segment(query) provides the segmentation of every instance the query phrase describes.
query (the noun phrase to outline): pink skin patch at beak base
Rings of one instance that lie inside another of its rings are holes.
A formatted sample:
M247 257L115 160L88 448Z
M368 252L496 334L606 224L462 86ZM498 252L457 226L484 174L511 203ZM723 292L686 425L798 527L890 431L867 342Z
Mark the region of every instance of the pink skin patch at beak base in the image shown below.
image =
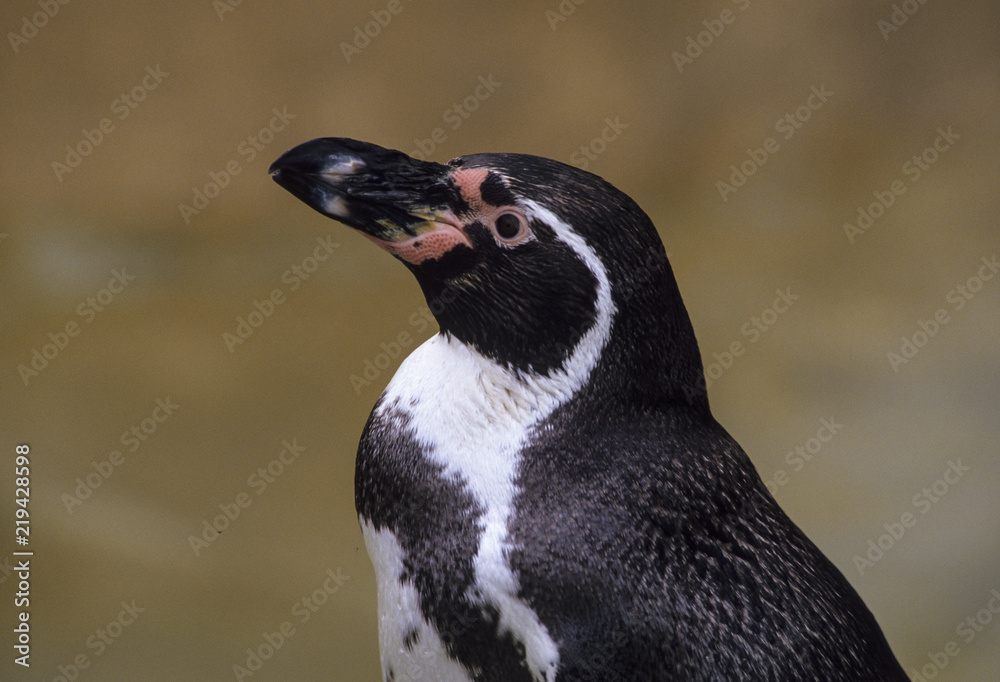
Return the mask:
M369 240L390 253L414 265L419 265L425 261L441 259L444 255L460 244L472 248L471 242L467 236L461 229L449 224L435 222L436 227L431 231L399 241L387 241L365 234Z
M387 241L365 234L367 238L388 252L414 265L418 265L428 260L440 259L452 249L461 244L472 248L471 240L456 223L435 221L435 229L417 236L399 241ZM473 212L478 214L498 210L484 202L481 193L481 186L490 173L486 168L458 169L451 174L451 180Z
M488 176L489 172L487 168L472 168L455 170L451 175L451 181L460 192L467 204L475 211L482 211L486 206L482 199L481 186Z

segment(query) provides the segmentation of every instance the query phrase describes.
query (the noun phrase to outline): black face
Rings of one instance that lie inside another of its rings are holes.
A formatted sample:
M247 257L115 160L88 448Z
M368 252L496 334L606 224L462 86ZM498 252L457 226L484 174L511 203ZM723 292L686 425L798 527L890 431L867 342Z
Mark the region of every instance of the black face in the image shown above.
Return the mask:
M270 171L276 181L313 208L360 231L401 260L414 273L443 332L453 336L499 362L526 372L547 373L560 366L594 321L598 281L571 246L559 240L552 226L526 211L524 197L511 188L501 162L494 171L489 155L456 160L446 165L415 160L402 153L351 140L324 137L292 149L275 162Z
M458 213L472 245L470 254L460 247L440 261L431 260L411 267L442 330L499 362L525 372L547 374L563 364L580 338L593 325L596 314L598 281L570 245L559 240L551 227L541 220L530 217L518 207L512 194L505 192L506 197L491 197L497 204L488 204L484 195L481 207ZM484 183L499 182L499 176L490 171Z
M637 351L652 353L677 330L693 337L657 233L647 217L630 198L596 176L552 160L520 154L483 154L461 157L445 165L415 160L400 152L345 138L324 138L305 143L285 153L270 168L275 180L311 207L354 228L402 261L415 275L442 330L506 366L522 372L548 374L560 368L598 318L600 277L610 283L615 316L626 311L645 345ZM695 344L693 358L701 371ZM653 376L661 369L650 366Z

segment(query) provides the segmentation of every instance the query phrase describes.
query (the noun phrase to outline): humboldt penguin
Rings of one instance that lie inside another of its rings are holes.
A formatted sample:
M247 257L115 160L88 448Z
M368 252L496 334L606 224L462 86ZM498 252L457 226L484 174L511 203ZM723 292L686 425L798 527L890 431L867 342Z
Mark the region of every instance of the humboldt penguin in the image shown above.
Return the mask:
M440 164L348 138L322 138L292 148L270 166L273 179L310 207L355 229L403 263L414 275L441 330L405 359L376 403L362 434L356 461L356 508L377 581L379 633L383 679L505 682L766 680L883 682L907 680L872 614L842 574L780 509L743 450L711 415L696 338L659 235L649 218L632 199L596 175L559 162L523 154L474 154Z

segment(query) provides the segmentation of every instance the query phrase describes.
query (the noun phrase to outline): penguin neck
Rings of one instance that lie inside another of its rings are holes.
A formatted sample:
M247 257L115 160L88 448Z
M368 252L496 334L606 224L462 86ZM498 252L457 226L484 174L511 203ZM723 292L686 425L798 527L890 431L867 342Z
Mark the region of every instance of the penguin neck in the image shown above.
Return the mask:
M611 409L645 413L658 411L687 412L698 418L710 417L702 363L694 330L671 271L667 265L644 282L624 284L603 291L591 326L579 336L562 365L543 373L511 367L484 353L473 344L457 337L444 328L434 342L439 359L425 364L440 367L456 364L465 365L474 384L486 392L502 414L519 414L518 421L532 422L571 402L594 416L606 415ZM432 370L443 383L430 393L453 394L455 377L451 373Z
M669 265L664 261L663 266L648 274L646 282L619 283L614 298L616 311L609 340L589 382L600 404L614 403L629 406L640 411L677 410L710 415L702 362L693 327Z

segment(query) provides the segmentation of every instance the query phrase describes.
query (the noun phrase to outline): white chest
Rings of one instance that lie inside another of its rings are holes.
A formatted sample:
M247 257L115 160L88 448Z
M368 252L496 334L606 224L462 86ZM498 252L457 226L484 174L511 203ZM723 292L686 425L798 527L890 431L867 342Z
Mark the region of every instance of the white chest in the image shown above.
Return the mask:
M565 386L552 385L541 391L460 343L440 335L433 337L407 358L385 391L383 406L402 411L424 455L443 468L443 477L464 485L484 511L479 520L479 546L473 559L474 581L465 597L471 605L489 606L499 614L499 631L510 634L524 647L527 663L538 680L552 680L558 663L558 649L532 609L518 598L519 583L506 558L510 548L508 530L515 494L519 454L540 414L545 415L565 397ZM462 667L450 659L447 665L439 659L448 657L438 635L420 613L419 598L413 584L400 584L404 552L388 529L377 531L362 519L365 536L378 579L380 638L384 668L435 666L435 679L465 679L446 676L449 664ZM405 640L416 631L420 635L407 647Z
M589 246L547 210L529 203L526 212L547 222L587 265L599 283L595 323L584 333L561 368L545 376L516 374L447 335L433 336L404 361L384 392L380 410L401 410L422 455L442 467L442 476L459 484L473 496L480 509L478 547L472 560L473 580L464 597L470 605L496 612L499 632L510 636L523 648L525 663L536 681L554 682L559 663L558 647L530 605L519 598L519 579L507 560L512 548L509 527L518 490L516 485L521 453L534 428L568 400L586 383L610 336L614 308L607 273ZM383 666L397 675L408 670L424 671L425 679L468 680L468 672L448 655L440 637L421 612L419 595L413 583L403 582L404 551L390 529L377 530L362 518L365 536L379 584L379 619Z

